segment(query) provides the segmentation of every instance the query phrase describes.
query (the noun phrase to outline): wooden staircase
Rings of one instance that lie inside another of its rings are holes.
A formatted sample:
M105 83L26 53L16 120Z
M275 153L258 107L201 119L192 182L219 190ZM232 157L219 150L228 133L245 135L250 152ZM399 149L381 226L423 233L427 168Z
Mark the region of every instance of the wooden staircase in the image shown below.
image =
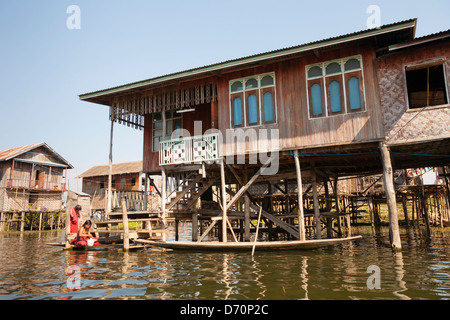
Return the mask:
M197 172L194 172L187 176L180 184L177 191L176 190L166 198L171 199L169 203L166 204L166 211L182 210L186 210L193 209L198 199L217 181L218 177L211 176L204 178L202 174Z

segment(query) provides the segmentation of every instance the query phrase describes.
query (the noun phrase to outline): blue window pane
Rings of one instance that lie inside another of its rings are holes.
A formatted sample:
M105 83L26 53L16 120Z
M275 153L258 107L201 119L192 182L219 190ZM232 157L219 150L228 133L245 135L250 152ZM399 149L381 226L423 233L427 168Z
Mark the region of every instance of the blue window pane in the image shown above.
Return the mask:
M258 111L257 104L257 100L256 95L253 94L248 96L248 118L249 124L256 124L258 121L257 113Z
M240 125L242 125L242 101L240 97L238 97L233 100L233 122L235 126Z
M357 77L353 77L349 79L348 83L350 100L350 109L353 110L361 109L362 108L361 103L361 98L360 91L359 80Z
M320 85L316 83L317 84L312 85L311 88L311 95L312 103L313 115L322 115L323 113L322 93L322 89Z
M270 121L274 121L273 106L273 96L271 92L266 92L263 97L264 105L264 121L268 122Z
M340 85L338 81L334 80L329 84L330 98L331 112L340 112L341 110L341 100L340 89Z

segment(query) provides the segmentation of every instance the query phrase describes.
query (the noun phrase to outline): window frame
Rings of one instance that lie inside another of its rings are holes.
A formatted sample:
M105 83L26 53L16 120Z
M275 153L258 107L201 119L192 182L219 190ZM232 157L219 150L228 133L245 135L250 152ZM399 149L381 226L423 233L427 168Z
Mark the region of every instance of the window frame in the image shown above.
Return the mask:
M305 72L308 112L308 116L310 120L354 113L367 111L366 104L366 96L364 78L364 71L362 54L343 58L326 61L305 66ZM361 109L350 109L350 100L348 84L348 80L355 74L358 74L361 103ZM339 85L341 105L341 110L337 112L332 112L331 107L331 94L329 85L334 81L338 81ZM322 104L322 115L314 115L313 110L313 102L311 88L316 83L321 86ZM354 68L350 70L345 70L345 64L352 59L358 60L360 65L359 68ZM334 63L338 63L340 67L340 72L334 72L327 75L327 67ZM309 71L315 67L319 67L322 71L322 75L309 76Z
M272 124L277 122L276 93L276 80L274 72L260 74L249 76L242 78L233 79L229 81L229 100L230 122L230 128L241 128L261 126ZM267 92L271 92L272 96L272 104L273 120L265 121L264 116L265 116L263 95ZM256 97L257 109L257 123L249 123L249 108L248 99L253 93ZM242 102L241 109L242 107L242 125L234 125L234 100L236 97L240 97ZM273 83L268 85L262 85L260 81L267 76L271 76ZM254 79L258 82L256 87L248 88L246 87L247 81L252 79ZM232 91L232 86L237 82L242 82L242 89L238 90Z
M152 114L152 152L159 152L159 148L160 142L170 140L175 127L175 123L179 121L181 129L183 125L183 119L182 114L177 113L177 108L172 110L166 110L158 112ZM162 135L155 136L155 130L163 130ZM155 129L155 123L162 123L162 127ZM171 121L171 126L172 130L169 135L169 126L166 125ZM155 121L155 115L161 115L161 119ZM167 118L167 113L170 112L171 116ZM158 138L158 142L155 144L155 138ZM165 117L162 116L164 111L166 115ZM164 123L163 119L165 119L166 124L164 127ZM166 128L166 132L164 132L164 128Z
M444 57L438 57L438 58L414 64L405 64L403 67L403 71L405 91L405 98L407 106L407 111L415 111L419 110L423 108L430 108L443 106L450 105L450 90L449 86L450 82L448 80L446 63L447 65L447 59ZM406 72L411 71L433 67L441 64L442 68L445 88L446 99L447 103L445 104L429 106L415 107L411 107L408 85L407 76Z

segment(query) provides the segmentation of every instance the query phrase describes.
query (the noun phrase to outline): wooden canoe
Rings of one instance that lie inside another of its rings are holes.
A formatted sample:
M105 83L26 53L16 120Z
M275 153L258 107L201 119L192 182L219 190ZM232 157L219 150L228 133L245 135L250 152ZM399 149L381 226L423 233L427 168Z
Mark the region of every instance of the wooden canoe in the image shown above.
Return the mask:
M251 251L255 245L255 251L266 251L289 250L306 250L335 245L362 239L362 236L353 236L353 237L300 241L281 241L251 242L229 242L225 243L219 242L200 242L178 241L156 241L141 239L135 239L134 241L138 243L145 244L156 247L165 248L176 250L205 251Z
M63 250L68 251L98 251L113 250L117 250L120 252L124 251L123 250L123 246L121 245L105 245L95 246L79 247L72 245L71 245L67 248L65 248L65 243L47 243L47 245L59 247L62 247ZM151 246L141 245L137 245L133 246L130 246L128 251L134 251L146 249L150 247Z

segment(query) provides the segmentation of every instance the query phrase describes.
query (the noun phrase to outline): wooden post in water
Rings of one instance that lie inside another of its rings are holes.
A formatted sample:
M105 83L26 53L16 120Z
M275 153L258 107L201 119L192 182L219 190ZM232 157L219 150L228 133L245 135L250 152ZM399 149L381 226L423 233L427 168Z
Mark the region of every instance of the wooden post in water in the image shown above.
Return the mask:
M162 212L161 216L163 229L165 230L166 228L166 197L167 199L166 190L167 186L166 185L166 173L164 165L161 170L161 178L162 183L161 188L161 208ZM166 234L164 231L162 234L162 240L166 242Z
M316 222L316 235L317 239L321 239L321 227L320 214L318 197L317 184L317 180L316 173L313 162L311 162L311 170L310 168L312 180L313 197L314 211L314 215Z
M123 234L123 249L124 251L128 251L130 246L129 243L129 229L128 218L126 201L126 197L122 197L122 211L123 229L124 233Z
M388 148L385 143L381 142L379 144L381 154L383 169L383 177L388 206L389 214L390 238L391 245L393 249L397 251L401 251L401 244L399 227L396 203L396 198L394 186L393 175L394 174L391 162L390 152Z
M227 209L226 192L225 185L226 187L225 178L225 172L224 163L225 159L222 159L220 162L221 185L222 211L223 211L222 218L222 242L227 242Z
M24 232L25 216L25 212L21 212L20 230L22 232Z
M69 238L70 232L70 216L71 208L67 206L66 211L65 227L66 233L65 231L66 235L65 247L66 249L70 247L70 242Z
M298 218L300 241L306 241L305 224L304 215L303 200L302 179L301 174L301 170L299 157L298 152L296 149L294 152L294 158L296 170L297 185L298 201ZM287 189L286 192L287 194Z

